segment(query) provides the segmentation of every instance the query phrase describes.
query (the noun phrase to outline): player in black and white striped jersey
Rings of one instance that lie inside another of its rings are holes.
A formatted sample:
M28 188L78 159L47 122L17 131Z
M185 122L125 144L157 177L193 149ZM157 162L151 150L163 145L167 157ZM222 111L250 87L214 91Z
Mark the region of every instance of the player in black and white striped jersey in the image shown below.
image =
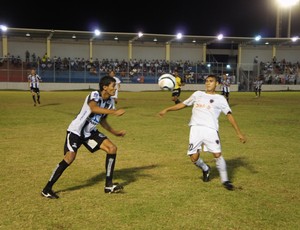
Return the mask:
M263 81L261 77L257 77L256 81L254 81L254 89L256 97L260 97L261 95L261 93Z
M101 149L107 153L105 166L106 170L106 178L104 192L107 193L116 193L124 189L121 185L113 183L113 176L116 159L117 148L106 135L102 133L97 129L97 125L99 124L106 130L116 136L123 136L126 134L125 130L114 130L109 124L106 119L108 115L122 116L126 111L122 109L115 109L114 99L111 98L115 93L116 80L108 75L101 78L99 85L100 90L92 92L86 97L80 112L70 124L67 131L64 149L64 159L57 165L48 182L42 191L42 196L53 199L57 199L58 195L51 189L55 183L60 177L66 168L69 167L76 157L78 149L83 145L92 153Z
M40 104L40 93L39 84L42 80L40 76L36 73L36 69L34 68L32 68L30 74L28 76L28 80L30 91L31 92L34 103L34 106L36 106L36 103Z
M224 74L221 80L222 94L226 99L228 103L229 101L230 87L231 83L229 78L228 78L226 74Z

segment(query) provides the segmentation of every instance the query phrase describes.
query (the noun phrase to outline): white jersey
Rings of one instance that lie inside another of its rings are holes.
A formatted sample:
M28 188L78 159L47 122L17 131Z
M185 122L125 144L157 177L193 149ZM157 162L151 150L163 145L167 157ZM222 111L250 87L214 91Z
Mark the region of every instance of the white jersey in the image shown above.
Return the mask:
M116 84L120 84L121 82L121 81L118 77L114 77L115 81L116 79Z
M218 117L222 111L226 116L231 110L227 101L222 95L216 94L208 94L204 92L200 91L196 91L187 99L183 103L188 106L193 105L192 114L189 124L189 126L203 126L211 128L217 131L219 130L219 126Z
M84 138L88 138L91 134L91 131L95 131L96 130L96 126L101 122L101 120L108 116L106 115L108 114L98 114L92 113L92 112L88 104L89 102L93 100L97 103L99 107L109 109L115 109L115 107L114 100L110 98L107 100L103 100L101 96L98 91L92 91L86 98L80 112L70 124L67 130L75 134Z

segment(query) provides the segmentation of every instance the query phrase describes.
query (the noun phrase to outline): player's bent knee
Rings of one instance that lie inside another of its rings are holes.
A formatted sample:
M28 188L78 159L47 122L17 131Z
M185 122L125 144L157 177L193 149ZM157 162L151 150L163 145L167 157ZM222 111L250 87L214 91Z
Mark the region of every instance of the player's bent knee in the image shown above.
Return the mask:
M106 146L106 147L105 151L109 154L115 154L117 151L117 147L114 145L110 145Z
M214 158L218 158L223 154L219 153L213 153L214 157Z
M199 154L197 153L195 154L190 155L190 158L193 164L194 162L194 165L199 158Z
M110 147L110 153L112 154L116 154L117 151L117 147L114 145Z
M64 159L70 166L72 163L76 158L76 153L74 152L67 152L64 157Z

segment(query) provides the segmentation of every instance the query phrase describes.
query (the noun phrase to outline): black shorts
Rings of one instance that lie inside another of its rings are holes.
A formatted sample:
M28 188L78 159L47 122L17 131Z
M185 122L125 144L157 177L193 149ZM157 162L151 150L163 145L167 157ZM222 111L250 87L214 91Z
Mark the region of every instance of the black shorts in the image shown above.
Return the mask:
M175 96L179 97L181 93L181 88L177 88L179 89L174 89L172 92L172 96L174 97Z
M88 138L83 138L71 132L68 132L67 130L66 138L64 146L64 154L65 154L70 151L71 152L76 152L76 154L79 148L80 148L82 144L92 153L100 149L100 146L105 139L107 139L107 136L97 130L92 132L90 137Z
M40 92L39 88L30 87L30 91L35 93L39 93Z

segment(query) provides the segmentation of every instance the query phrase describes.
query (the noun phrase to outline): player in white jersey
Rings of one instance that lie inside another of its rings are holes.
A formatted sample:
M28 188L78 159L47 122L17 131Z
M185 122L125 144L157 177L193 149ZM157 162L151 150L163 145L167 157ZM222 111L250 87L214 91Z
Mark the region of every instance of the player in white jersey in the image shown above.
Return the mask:
M36 72L35 68L32 68L30 74L28 76L28 80L30 91L31 92L34 103L34 106L36 106L36 103L37 101L39 105L40 103L40 93L39 84L42 80L41 78Z
M116 105L118 102L118 94L121 87L121 80L117 77L116 76L115 72L116 71L113 70L109 71L109 76L113 77L116 81L116 91L114 96L111 97L114 98Z
M241 132L232 114L232 112L226 99L222 95L216 94L216 88L218 84L217 76L213 75L208 75L205 81L206 92L198 91L194 92L189 98L178 104L164 109L158 113L160 116L164 116L167 112L179 110L189 106L193 106L191 118L189 124L190 128L189 145L187 153L193 163L203 171L203 181L208 182L210 178L210 168L200 157L200 151L208 151L213 154L216 162L216 166L219 172L221 181L224 187L229 190L233 190L234 187L228 178L226 162L221 153L221 144L219 134L219 124L218 119L221 112L224 113L235 130L242 144L246 142L246 138Z
M121 116L126 112L122 109L115 109L114 100L110 97L115 94L115 87L116 83L115 79L108 76L105 76L101 78L99 85L100 90L92 92L86 97L80 112L70 124L67 129L67 131L64 148L64 158L56 167L51 176L48 182L42 191L42 196L53 199L57 199L58 195L51 189L55 183L60 177L64 171L75 159L79 148L83 145L92 153L100 149L106 152L106 161L105 165L106 173L106 178L104 192L107 193L116 193L122 190L124 188L119 184L113 184L113 174L116 160L117 148L106 135L98 131L97 126L99 124L106 130L116 136L124 136L126 133L124 129L119 131L112 128L107 121L107 116L110 115Z

